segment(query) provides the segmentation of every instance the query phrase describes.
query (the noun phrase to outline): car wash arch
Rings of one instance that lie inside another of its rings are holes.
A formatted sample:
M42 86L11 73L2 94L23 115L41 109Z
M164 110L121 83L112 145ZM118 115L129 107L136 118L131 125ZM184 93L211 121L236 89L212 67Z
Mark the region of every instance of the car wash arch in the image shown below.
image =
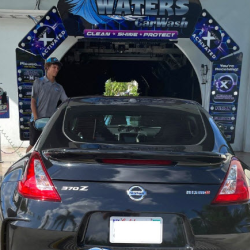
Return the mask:
M61 59L63 65L63 71L59 72L57 79L64 87L66 92L69 96L90 95L102 95L105 91L105 82L109 79L116 82L128 82L135 80L138 84L138 93L142 96L162 96L175 97L195 100L201 103L201 94L198 79L191 64L184 54L173 44L157 42L153 43L148 42L144 43L132 41L128 42L104 41L98 41L83 39L83 41L79 41L72 47L67 52ZM71 83L67 86L68 81Z
M85 1L59 0L57 7L53 6L23 39L18 45L17 54L17 69L20 104L19 111L20 116L24 121L29 112L25 112L25 106L29 105L30 97L24 93L31 89L34 78L44 75L43 66L45 59L51 56L55 56L60 59L64 66L57 79L64 87L68 96L91 95L103 94L106 79L123 82L134 80L138 83L140 96L163 96L196 100L203 105L220 125L229 141L234 142L236 121L242 57L239 47L230 36L201 5L199 0L166 0L162 1L148 0L141 1L115 0L94 0ZM27 131L20 126L20 136L24 141L28 136Z

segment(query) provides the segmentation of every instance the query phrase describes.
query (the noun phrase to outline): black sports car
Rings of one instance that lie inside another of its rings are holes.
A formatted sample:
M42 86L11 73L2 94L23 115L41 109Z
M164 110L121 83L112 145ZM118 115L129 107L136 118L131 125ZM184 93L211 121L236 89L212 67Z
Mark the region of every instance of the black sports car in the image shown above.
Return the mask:
M3 179L1 186L1 250L97 249L126 250L240 250L250 249L250 235L249 168L238 160L218 127L208 113L197 103L193 101L165 98L102 97L90 97L74 98L61 104L54 115L50 118L32 152L28 154L10 167ZM38 130L46 124L46 119L40 119L35 122Z

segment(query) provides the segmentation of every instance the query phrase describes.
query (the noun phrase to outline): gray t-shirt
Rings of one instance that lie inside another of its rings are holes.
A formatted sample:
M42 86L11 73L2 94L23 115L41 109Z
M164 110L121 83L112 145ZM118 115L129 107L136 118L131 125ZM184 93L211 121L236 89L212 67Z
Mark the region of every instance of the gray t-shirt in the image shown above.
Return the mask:
M36 101L37 112L38 118L47 117L51 117L55 111L59 100L63 101L67 99L68 98L62 86L56 82L53 83L49 81L49 79L45 76L41 78L38 78L34 81L32 89L32 96ZM34 120L33 113L30 120L32 121Z

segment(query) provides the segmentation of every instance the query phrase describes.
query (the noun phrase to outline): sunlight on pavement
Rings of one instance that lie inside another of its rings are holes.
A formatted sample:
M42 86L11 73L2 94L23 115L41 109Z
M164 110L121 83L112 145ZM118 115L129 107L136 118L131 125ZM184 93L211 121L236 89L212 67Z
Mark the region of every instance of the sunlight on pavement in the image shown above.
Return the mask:
M17 161L20 157L22 154L24 157L26 149L27 148L20 148L18 149L19 155L17 152L13 153L16 150L12 148L1 148L1 158L0 158L2 162L0 162L0 176L3 176L11 165Z

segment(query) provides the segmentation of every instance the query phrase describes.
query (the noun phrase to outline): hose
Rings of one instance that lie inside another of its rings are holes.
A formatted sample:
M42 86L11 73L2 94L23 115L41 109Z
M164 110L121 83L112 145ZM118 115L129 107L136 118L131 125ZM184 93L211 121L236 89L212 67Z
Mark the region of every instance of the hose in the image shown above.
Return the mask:
M21 147L23 143L23 141L21 144L16 150L14 144L9 137L4 131L1 127L0 125L0 132L5 138L9 143L13 149L15 149L15 151L8 153L9 152L4 152L1 148L1 152L3 152L5 154L12 154L17 153L20 158L24 156L23 155L19 150Z

